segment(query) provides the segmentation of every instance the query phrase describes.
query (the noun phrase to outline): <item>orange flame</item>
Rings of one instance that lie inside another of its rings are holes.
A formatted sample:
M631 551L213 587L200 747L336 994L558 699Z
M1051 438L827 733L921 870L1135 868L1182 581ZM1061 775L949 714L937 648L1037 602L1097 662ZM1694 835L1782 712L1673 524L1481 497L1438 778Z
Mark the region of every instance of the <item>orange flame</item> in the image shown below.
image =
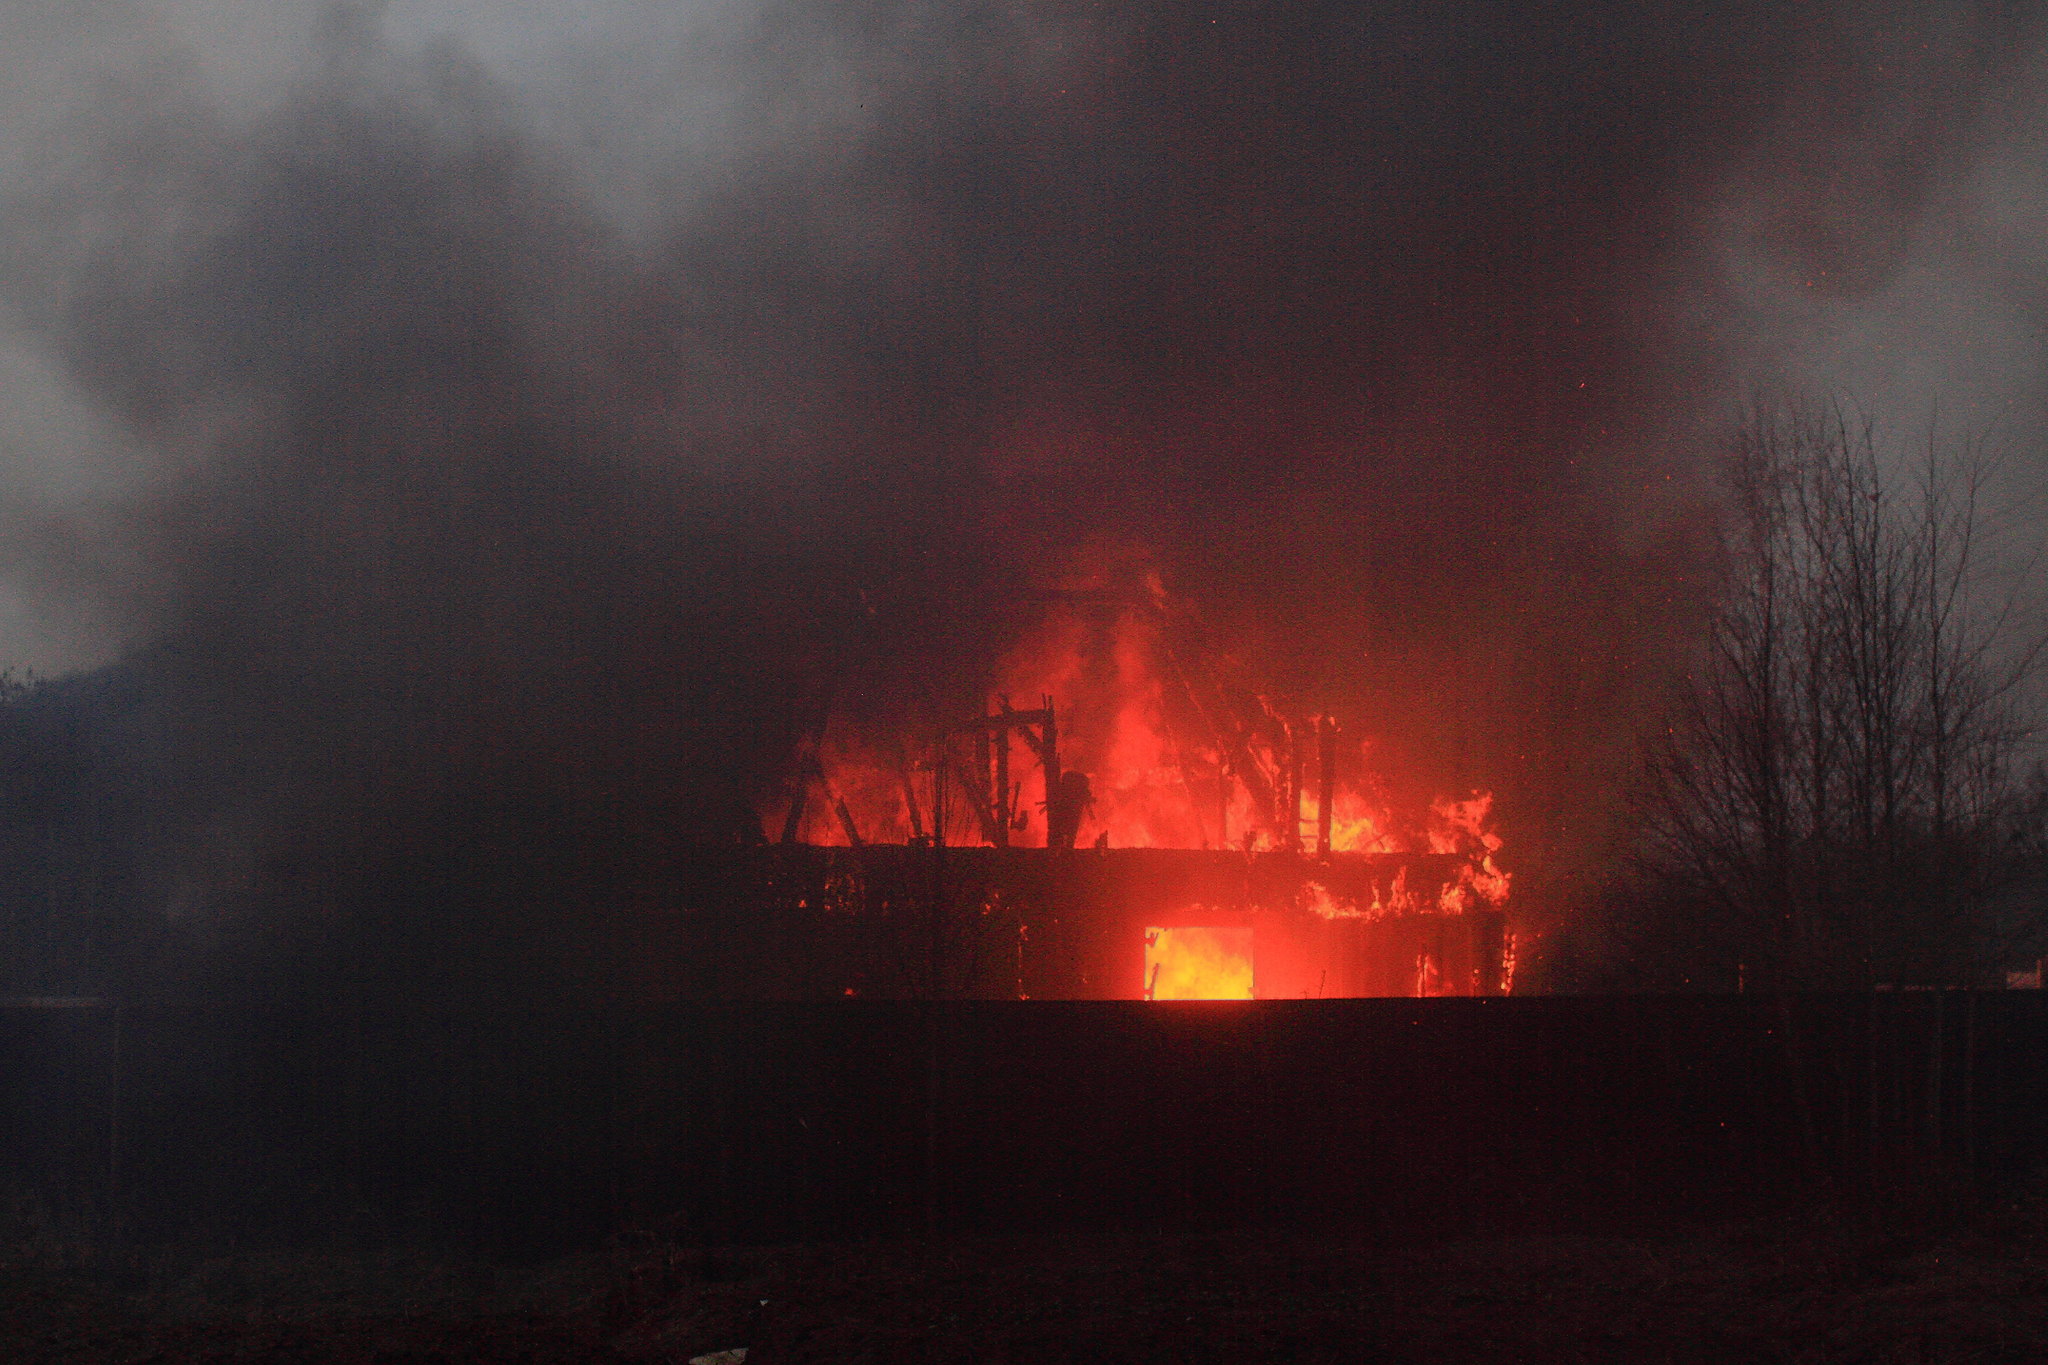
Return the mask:
M1315 718L1277 705L1245 681L1235 659L1197 654L1153 572L1119 596L1101 575L1079 579L1002 661L989 706L1030 711L1049 697L1057 717L1060 769L1086 776L1089 802L1078 816L1077 846L1316 850L1321 786ZM1038 732L1020 722L978 739L966 728L914 752L900 736L862 735L840 722L812 740L801 781L806 786L795 836L807 843L896 842L931 837L941 825L950 844L988 844L1001 811L1009 812L1009 843L1040 847L1047 841L1048 792ZM1485 792L1439 797L1420 818L1398 812L1371 766L1369 744L1355 737L1338 745L1332 787L1329 848L1336 852L1457 854L1460 870L1440 891L1413 892L1403 880L1362 905L1341 904L1319 885L1310 893L1309 908L1334 919L1429 911L1451 914L1506 902L1512 877L1495 863L1503 842L1491 827L1492 796ZM996 792L988 755L1006 747L1009 791ZM763 813L768 837L781 835L789 806Z
M1439 907L1446 913L1458 913L1470 907L1475 899L1496 907L1507 900L1512 876L1498 868L1492 859L1504 841L1488 827L1492 801L1491 794L1481 792L1462 800L1440 798L1432 804L1428 837L1431 852L1462 856L1457 881L1445 889Z
M1146 929L1144 998L1152 1000L1217 1000L1253 998L1253 931L1248 928L1179 927Z

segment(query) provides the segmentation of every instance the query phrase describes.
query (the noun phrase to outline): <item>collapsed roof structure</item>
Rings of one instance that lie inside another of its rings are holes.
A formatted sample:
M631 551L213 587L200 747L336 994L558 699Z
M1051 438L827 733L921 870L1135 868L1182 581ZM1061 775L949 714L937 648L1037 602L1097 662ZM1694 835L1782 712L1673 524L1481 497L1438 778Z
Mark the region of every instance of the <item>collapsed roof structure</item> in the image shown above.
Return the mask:
M1359 743L1328 714L1307 714L1260 691L1206 637L1194 615L1168 602L1155 577L1121 589L1081 588L1047 594L1047 626L1003 665L1004 682L1039 688L1037 706L1016 706L1000 688L979 711L914 733L874 734L820 706L791 759L779 803L762 812L762 843L697 859L682 898L690 993L704 996L1173 999L1496 994L1512 987L1512 947L1504 911L1510 877L1495 865L1488 795L1439 800L1404 822L1376 792Z

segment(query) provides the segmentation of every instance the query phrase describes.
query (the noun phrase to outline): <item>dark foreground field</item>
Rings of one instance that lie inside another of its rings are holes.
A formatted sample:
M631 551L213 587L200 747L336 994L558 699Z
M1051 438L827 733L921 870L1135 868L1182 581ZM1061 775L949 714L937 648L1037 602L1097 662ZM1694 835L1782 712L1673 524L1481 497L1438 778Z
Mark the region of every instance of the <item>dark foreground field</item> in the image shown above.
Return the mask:
M512 1268L420 1254L158 1257L110 1271L53 1269L46 1255L18 1253L0 1269L0 1360L95 1365L222 1365L226 1362L683 1362L696 1355L745 1346L749 1365L795 1362L1307 1361L2008 1362L2048 1360L2048 1196L2031 1193L1958 1209L1881 1200L1882 1212L1809 1210L1795 1216L1590 1231L1442 1235L1291 1233L949 1239L723 1250L679 1245L654 1235L618 1238L600 1252Z
M202 1006L0 1011L0 1363L678 1361L744 1346L750 1365L795 1361L2048 1361L2048 992L1860 996L1281 1001L1154 1006L1135 1001L684 1005L654 1010L371 1008L314 1000L263 1010Z

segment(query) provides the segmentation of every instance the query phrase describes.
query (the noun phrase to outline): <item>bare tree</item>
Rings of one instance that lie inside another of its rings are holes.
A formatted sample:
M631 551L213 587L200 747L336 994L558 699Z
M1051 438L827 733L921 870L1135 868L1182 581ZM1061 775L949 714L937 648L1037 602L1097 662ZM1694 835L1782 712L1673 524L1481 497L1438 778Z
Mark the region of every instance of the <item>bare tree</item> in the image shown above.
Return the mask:
M1693 918L1689 928L1757 985L1866 988L1879 984L1964 984L1991 969L1982 909L2013 862L2006 852L2021 804L2016 758L2030 732L2023 697L2042 644L2022 640L2016 595L1986 600L1983 498L1994 467L1976 443L1946 454L1931 435L1919 467L1901 476L1886 464L1869 421L1852 422L1840 407L1789 411L1758 404L1742 426L1728 461L1728 530L1723 540L1724 591L1702 654L1649 761L1641 856L1646 869Z

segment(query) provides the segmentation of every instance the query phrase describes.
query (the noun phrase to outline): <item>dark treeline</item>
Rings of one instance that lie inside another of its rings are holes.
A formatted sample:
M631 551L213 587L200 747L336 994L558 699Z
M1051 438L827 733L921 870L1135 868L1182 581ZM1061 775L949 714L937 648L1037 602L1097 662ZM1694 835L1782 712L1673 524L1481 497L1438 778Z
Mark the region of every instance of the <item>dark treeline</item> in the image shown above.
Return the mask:
M175 888L163 880L172 863L149 845L175 822L177 798L198 795L164 761L163 749L135 733L131 725L140 710L129 672L117 670L56 682L9 677L0 691L0 859L0 992L22 995L112 995L160 963L171 944Z
M1718 402L1746 338L1701 210L1752 181L1800 185L1775 137L1789 108L1812 155L1886 191L1854 206L1868 239L1834 233L1824 201L1789 191L1756 243L1808 279L1880 275L1923 198L1917 167L1964 156L1977 98L2031 51L2026 24L1991 5L1909 34L1855 6L1794 14L1735 0L1673 23L1628 4L1577 12L1275 4L1191 19L1182 7L871 3L737 6L728 26L664 37L659 82L679 126L700 89L731 95L705 161L646 164L629 185L591 183L604 161L531 107L532 92L451 44L411 49L347 6L249 108L223 109L193 53L95 51L86 8L6 35L20 65L84 66L0 203L6 318L138 454L102 545L58 525L30 572L83 578L127 639L160 645L109 674L27 700L99 724L72 689L116 688L122 716L163 758L95 751L91 780L151 807L100 871L70 815L23 885L93 886L99 915L125 857L135 909L183 943L361 925L366 946L541 907L630 901L690 844L749 838L760 795L788 778L793 738L829 690L837 712L882 726L978 708L1003 651L1038 620L1033 595L1090 554L1137 546L1285 692L1370 730L1390 779L1428 795L1489 788L1528 888L1596 843L1658 690L1700 625L1700 491L1683 433ZM658 146L673 132L610 109L597 123ZM1867 124L1911 104L1914 136L1873 139ZM642 199L635 229L611 212L607 189Z
M370 1006L380 999L550 997L561 991L599 992L617 983L611 930L631 909L672 902L674 862L703 838L678 815L674 790L638 791L616 778L602 791L575 785L579 774L523 752L511 736L490 749L487 767L459 733L409 751L361 742L318 783L303 773L250 773L267 756L253 749L243 765L218 762L222 718L182 708L161 673L185 666L173 649L155 649L112 668L60 680L9 680L0 703L0 995L128 1000L342 996Z
M1932 437L1910 458L1887 452L1875 421L1832 408L1758 404L1733 435L1727 453L1718 594L1709 632L1674 694L1666 726L1647 743L1635 788L1637 803L1610 892L1583 928L1588 937L1608 934L1610 985L1721 990L1931 988L2037 983L2048 932L2048 778L2038 758L2040 633L2032 564L2015 565L1989 510L1998 465L1978 442L1946 450Z
M1747 184L1786 188L1752 245L1803 279L1881 278L1944 167L1967 156L1978 101L2035 50L2024 17L1978 5L1921 33L1852 5L1798 14L1729 2L1675 25L1626 4L1558 19L1462 3L1360 16L1348 5L1267 5L1205 23L1176 8L742 5L729 30L676 37L667 84L731 90L736 149L684 167L629 231L520 88L454 47L387 43L373 14L342 7L260 105L229 112L169 38L120 59L93 47L91 7L6 32L23 69L83 70L0 201L5 319L135 451L134 482L9 568L89 588L142 651L107 671L13 694L3 721L16 779L0 797L10 989L164 983L227 944L264 945L356 980L590 966L584 910L657 902L690 847L749 839L819 701L880 726L978 709L1002 652L1039 618L1034 594L1089 554L1138 546L1285 691L1369 728L1390 777L1422 794L1490 788L1531 908L1570 912L1606 835L1664 685L1711 617L1693 445L1750 339L1701 211ZM1871 187L1841 223L1788 157ZM1901 108L1912 135L1871 136Z

